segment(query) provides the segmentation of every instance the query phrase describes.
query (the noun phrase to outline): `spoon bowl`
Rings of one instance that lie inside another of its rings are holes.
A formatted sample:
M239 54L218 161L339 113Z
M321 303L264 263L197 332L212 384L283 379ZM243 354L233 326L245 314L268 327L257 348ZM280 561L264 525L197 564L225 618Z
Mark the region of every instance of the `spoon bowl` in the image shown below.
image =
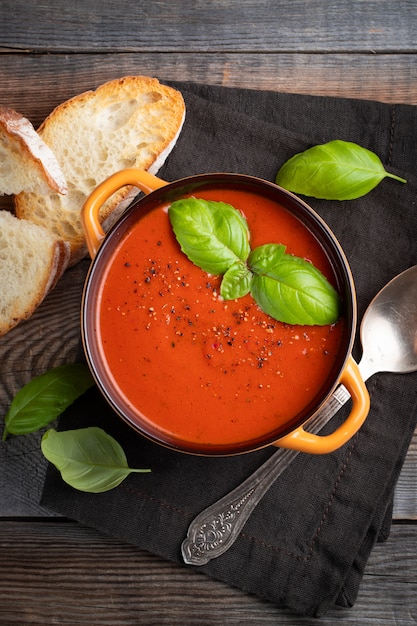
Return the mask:
M364 381L377 372L406 373L417 371L417 266L413 266L391 280L371 301L362 320L360 331L363 354L358 366ZM228 494L198 515L190 524L186 538L182 544L182 553L185 564L202 565L226 552L234 542L252 512L266 492L297 456L299 451L279 449L246 480ZM351 397L343 385L339 385L323 408L314 415L305 429L313 433L318 433L337 412ZM224 519L228 520L227 524L222 523Z
M365 380L377 372L405 373L417 370L417 266L413 266L390 281L375 297L371 302L362 320L360 332L361 342L364 350L360 365L360 370Z

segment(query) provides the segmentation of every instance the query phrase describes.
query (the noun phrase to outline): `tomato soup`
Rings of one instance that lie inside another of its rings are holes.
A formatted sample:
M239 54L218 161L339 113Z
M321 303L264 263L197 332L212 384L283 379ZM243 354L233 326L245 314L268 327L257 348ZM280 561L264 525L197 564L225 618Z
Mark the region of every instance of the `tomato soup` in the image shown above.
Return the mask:
M99 302L96 326L102 359L112 381L125 403L136 408L141 429L173 446L189 450L229 445L244 448L247 443L264 440L267 434L287 433L306 410L317 402L334 367L341 344L345 326L343 318L332 326L291 326L276 321L261 311L250 295L227 302L219 296L220 277L208 274L194 265L181 251L173 233L165 204L143 214L115 248L102 278L98 294ZM284 243L288 252L310 260L336 286L331 265L323 249L311 232L291 213L272 200L244 190L232 189L209 189L192 195L229 203L242 212L248 221L252 248L265 243Z

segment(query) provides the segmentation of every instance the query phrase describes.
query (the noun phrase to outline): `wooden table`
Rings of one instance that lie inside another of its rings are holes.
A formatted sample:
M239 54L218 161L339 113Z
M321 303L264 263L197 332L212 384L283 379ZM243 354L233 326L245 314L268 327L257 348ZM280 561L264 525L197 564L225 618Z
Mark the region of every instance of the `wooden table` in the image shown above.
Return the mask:
M0 0L0 102L25 114L36 127L58 103L107 80L129 74L153 75L163 80L190 80L220 85L417 104L417 5L415 0L275 0L177 0L145 2L129 0L64 2L60 1ZM0 624L98 624L102 626L113 624L312 624L312 620L300 617L181 566L169 562L42 510L38 504L46 467L39 452L39 435L13 438L0 446ZM417 620L417 439L415 435L397 487L392 532L387 543L376 546L368 564L357 602L352 610L332 610L319 624L415 624ZM14 393L32 377L58 364L73 360L78 342L81 287L88 263L82 263L69 271L31 319L0 339L0 407L3 416ZM10 199L1 199L1 208L11 207Z

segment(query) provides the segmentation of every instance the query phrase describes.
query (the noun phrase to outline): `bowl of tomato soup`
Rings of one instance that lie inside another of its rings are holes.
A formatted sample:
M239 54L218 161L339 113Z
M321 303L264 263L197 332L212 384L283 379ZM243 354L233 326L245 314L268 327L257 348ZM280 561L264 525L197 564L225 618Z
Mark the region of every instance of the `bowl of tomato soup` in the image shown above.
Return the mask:
M361 426L369 410L369 397L351 353L356 327L356 304L354 283L345 255L331 230L315 212L299 198L274 184L251 176L223 173L203 174L168 183L145 172L129 169L111 176L92 193L83 207L82 216L87 242L92 261L84 289L82 308L82 336L87 361L102 393L117 414L140 434L161 445L187 453L205 455L230 455L248 452L271 445L315 453L329 452L343 445ZM341 306L337 322L325 325L283 323L265 313L250 294L227 300L220 295L221 277L198 267L183 252L174 234L168 213L173 203L186 197L231 204L245 219L250 228L250 244L252 248L273 242L286 245L286 252L313 263L339 294ZM340 382L346 386L353 399L350 415L336 431L325 437L306 432L304 425L319 410ZM106 235L98 217L101 205L123 185L134 185L146 194L130 206Z

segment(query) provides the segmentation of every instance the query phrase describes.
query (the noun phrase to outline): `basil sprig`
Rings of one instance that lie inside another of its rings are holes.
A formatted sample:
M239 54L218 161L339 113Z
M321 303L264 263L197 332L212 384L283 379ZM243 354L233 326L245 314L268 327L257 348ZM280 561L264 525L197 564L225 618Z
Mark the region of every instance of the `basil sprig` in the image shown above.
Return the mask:
M379 157L373 152L354 143L341 140L334 140L327 143L315 146L293 156L279 169L275 180L276 184L292 192L321 199L332 200L349 200L358 198L365 195L373 189L386 177L405 183L406 180L386 171Z
M286 247L281 244L269 244L250 249L250 234L248 224L239 211L231 205L220 202L202 200L194 197L175 201L170 205L168 212L173 230L182 250L193 263L209 273L223 276L219 294L226 300L236 299L251 293L260 308L273 318L284 323L306 325L325 325L335 323L340 315L340 302L338 294L322 273L310 263L298 257L285 253Z
M81 395L95 383L87 366L80 363L78 364L68 364L56 367L34 378L16 393L5 417L5 426L2 440L6 440L8 434L20 435L34 432L46 426L54 420Z
M42 436L41 447L44 456L59 470L64 481L77 490L92 493L101 493L117 487L131 472L143 473L152 471L148 469L131 469L128 465L125 453L119 443L103 430L97 427L88 427L79 429L58 432L51 428Z

